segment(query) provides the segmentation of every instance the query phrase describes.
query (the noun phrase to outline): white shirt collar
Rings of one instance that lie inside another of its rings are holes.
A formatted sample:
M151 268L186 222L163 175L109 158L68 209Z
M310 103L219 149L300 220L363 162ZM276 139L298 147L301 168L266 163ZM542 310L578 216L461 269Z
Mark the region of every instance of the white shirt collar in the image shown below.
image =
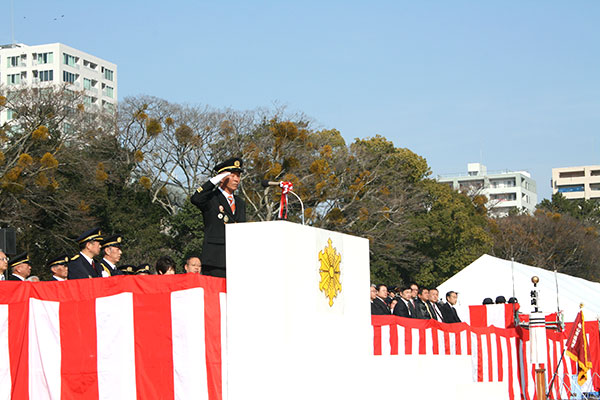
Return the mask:
M59 276L53 275L53 278L57 280L58 281L66 281L66 279L58 277Z
M93 265L93 259L88 257L84 253L80 252L81 255L87 260L90 265Z
M24 281L26 280L22 277L16 274L11 274L14 276L18 278L20 279L18 280Z
M109 261L105 258L103 258L103 262L104 260L112 269L116 269L116 266Z
M223 189L219 186L218 188L224 196L226 198L228 198L230 196L235 196L232 194L230 194ZM234 203L235 201L235 197L233 197L234 199Z

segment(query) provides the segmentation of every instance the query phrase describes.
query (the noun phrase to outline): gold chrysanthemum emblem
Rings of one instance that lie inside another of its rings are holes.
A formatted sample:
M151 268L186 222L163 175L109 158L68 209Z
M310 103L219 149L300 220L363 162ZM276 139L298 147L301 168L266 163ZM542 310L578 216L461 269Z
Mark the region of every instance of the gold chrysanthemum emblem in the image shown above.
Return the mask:
M320 267L319 271L321 278L319 285L320 291L324 292L325 296L329 299L329 307L333 306L333 300L342 289L340 275L341 254L337 253L335 248L333 248L331 239L328 239L328 244L323 251L320 251L318 256L320 261Z

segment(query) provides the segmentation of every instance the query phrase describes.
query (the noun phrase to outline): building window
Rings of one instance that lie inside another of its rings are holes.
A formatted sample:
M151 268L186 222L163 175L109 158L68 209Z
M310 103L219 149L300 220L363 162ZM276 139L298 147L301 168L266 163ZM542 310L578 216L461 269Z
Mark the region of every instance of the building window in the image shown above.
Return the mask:
M37 64L44 64L53 63L53 52L48 52L46 53L38 53L37 56Z
M592 170L591 172L591 176L600 176L600 170Z
M83 81L83 88L88 90L91 89L92 85L92 81L90 79L84 78Z
M94 97L85 95L84 98L84 104L89 105L87 106L94 104L96 100Z
M73 84L77 78L77 76L76 74L65 71L63 71L63 81L69 83Z
M507 201L512 201L516 200L516 193L501 193L499 194L490 194L490 200Z
M11 120L14 119L15 115L15 114L14 110L8 109L6 110L7 120Z
M8 75L7 76L7 84L10 85L16 85L21 83L21 74L10 74Z
M493 188L502 188L515 187L516 185L516 179L514 178L510 178L506 179L496 179L490 180L490 187Z
M577 171L561 172L559 173L559 177L562 178L585 177L585 171L583 170L579 170L581 171Z
M113 98L113 93L114 89L113 88L109 86L103 85L104 87L103 91L103 95L110 98Z
M115 109L113 104L105 101L103 101L103 106L105 110L112 113Z
M558 192L560 193L579 192L583 192L584 190L584 186L585 185L582 184L578 185L571 185L559 186L558 188Z
M48 70L44 71L38 71L38 78L40 82L53 81L53 70Z
M10 56L12 57L7 57L7 68L16 67L20 66L19 65L19 56Z
M102 71L104 76L104 79L111 81L113 81L113 76L114 74L112 70L102 67Z
M63 62L64 64L72 67L76 67L77 58L74 56L64 53L63 56Z
M484 181L482 180L475 180L471 181L460 181L458 182L460 191L464 191L477 190L482 189L484 185Z

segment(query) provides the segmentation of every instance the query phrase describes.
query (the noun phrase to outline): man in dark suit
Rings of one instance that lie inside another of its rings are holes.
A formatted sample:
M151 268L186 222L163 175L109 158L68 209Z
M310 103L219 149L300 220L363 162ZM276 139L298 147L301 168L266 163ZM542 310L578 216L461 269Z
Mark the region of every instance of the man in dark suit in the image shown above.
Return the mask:
M53 274L51 281L63 281L67 280L68 274L68 267L69 257L65 254L51 259L46 263L46 267L50 269Z
M246 222L245 200L234 194L240 184L240 175L243 171L243 161L239 158L231 158L215 166L214 170L217 175L203 184L191 198L191 202L202 211L204 222L204 237L202 254L201 258L202 272L205 275L220 277L226 277L225 242L225 225L231 223Z
M85 232L76 239L79 245L80 251L79 253L71 258L68 264L68 279L73 279L92 278L101 276L99 271L100 267L94 258L100 254L101 246L100 242L102 238L101 232L99 228L95 228Z
M388 294L387 285L380 284L375 287L377 292L377 295L371 304L371 315L390 315L391 313L386 301Z
M429 298L429 290L425 288L421 287L418 290L417 300L416 298L415 300L416 314L418 319L433 319L433 314L428 304Z
M434 288L429 288L429 299L428 304L431 311L433 315L433 319L435 319L440 322L444 322L443 317L440 306L441 306L441 302L439 300L439 293L438 289Z
M101 246L104 256L100 263L101 270L100 273L102 277L106 277L118 275L124 274L115 266L120 260L122 255L122 251L121 247L123 240L122 236L118 235L113 235L103 239L101 242Z
M31 273L31 267L29 258L27 253L21 253L10 260L8 267L11 268L11 274L8 278L8 280L17 281L24 281L28 278Z
M415 317L415 309L410 300L412 298L411 293L412 291L409 285L401 289L400 296L396 296L399 298L398 302L394 308L393 314L398 316L407 318L411 318Z
M442 306L442 313L444 322L451 323L456 323L461 321L457 314L456 310L454 307L457 302L457 293L453 291L449 291L446 295L446 302Z

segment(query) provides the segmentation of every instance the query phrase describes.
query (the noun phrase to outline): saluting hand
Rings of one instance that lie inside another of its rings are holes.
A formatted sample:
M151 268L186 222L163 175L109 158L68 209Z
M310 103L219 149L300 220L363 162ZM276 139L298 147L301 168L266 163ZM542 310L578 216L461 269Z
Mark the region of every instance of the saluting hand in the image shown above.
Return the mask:
M221 173L210 179L211 183L212 183L215 185L216 185L222 181L225 178L231 174L231 172L227 171L222 173Z

